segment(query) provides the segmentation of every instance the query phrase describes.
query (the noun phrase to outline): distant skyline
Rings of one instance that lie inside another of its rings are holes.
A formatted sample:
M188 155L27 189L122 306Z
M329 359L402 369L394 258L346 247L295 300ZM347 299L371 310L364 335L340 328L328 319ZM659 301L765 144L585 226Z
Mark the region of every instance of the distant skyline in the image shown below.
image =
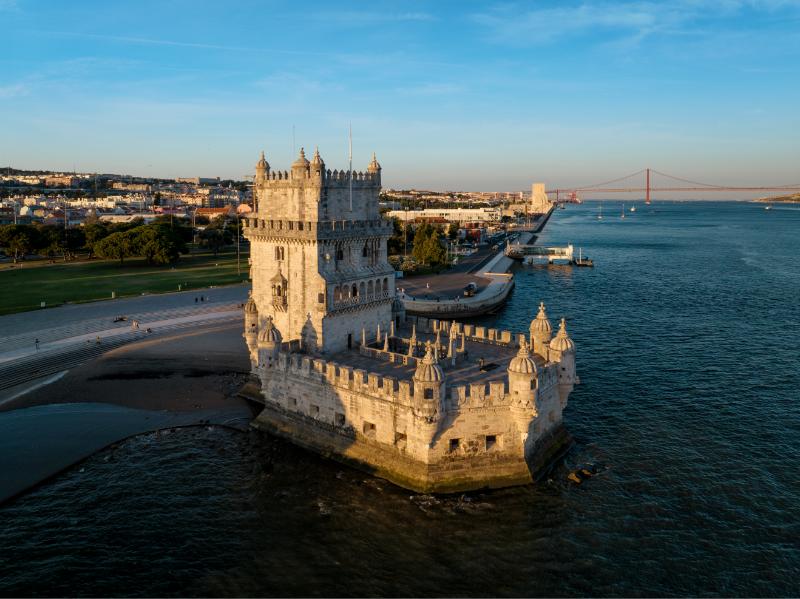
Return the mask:
M678 0L663 2L412 2L326 3L233 2L209 4L184 1L120 3L77 1L72 3L0 0L0 165L165 177L212 176L240 179L250 175L262 148L274 169L288 169L299 147L318 148L330 168L347 168L347 124L353 123L354 168L364 170L374 150L383 166L385 187L489 191L527 189L535 179L553 187L581 186L649 167L694 180L735 185L800 184L800 0Z

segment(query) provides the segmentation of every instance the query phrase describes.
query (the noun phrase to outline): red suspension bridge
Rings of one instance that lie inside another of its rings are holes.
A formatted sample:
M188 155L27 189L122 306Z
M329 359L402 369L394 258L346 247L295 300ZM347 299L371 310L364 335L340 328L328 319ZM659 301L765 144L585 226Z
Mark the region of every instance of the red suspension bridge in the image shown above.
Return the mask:
M567 188L561 188L547 191L547 194L554 194L556 203L568 202L579 202L577 193L645 193L645 204L651 204L651 192L762 192L766 191L783 192L787 191L800 193L800 183L782 186L765 186L761 187L720 185L698 182L671 175L649 168L645 168L636 172L615 179L581 187ZM607 187L640 176L644 176L644 186L625 186ZM667 186L651 186L651 174L660 176L668 180ZM678 185L672 182L677 182L683 185Z

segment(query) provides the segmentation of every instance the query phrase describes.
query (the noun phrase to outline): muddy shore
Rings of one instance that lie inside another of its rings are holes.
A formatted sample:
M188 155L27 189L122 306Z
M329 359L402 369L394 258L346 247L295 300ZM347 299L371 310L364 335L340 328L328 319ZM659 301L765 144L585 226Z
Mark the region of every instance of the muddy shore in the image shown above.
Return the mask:
M168 336L145 340L116 349L84 365L69 371L57 381L5 403L0 408L0 412L41 405L83 402L95 402L146 410L190 411L202 409L221 409L244 403L234 395L246 378L250 367L246 347L241 334L241 322L220 325L209 325L190 332L182 331Z

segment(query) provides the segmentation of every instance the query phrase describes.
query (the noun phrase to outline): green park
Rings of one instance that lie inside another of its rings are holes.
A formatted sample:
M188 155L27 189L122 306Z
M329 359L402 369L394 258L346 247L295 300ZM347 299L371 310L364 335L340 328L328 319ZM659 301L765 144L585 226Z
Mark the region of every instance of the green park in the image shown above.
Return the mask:
M237 256L235 251L220 252L216 257L212 252L204 252L182 256L174 265L150 266L144 258L130 258L121 267L118 260L100 260L60 263L27 262L15 265L8 264L0 267L0 315L40 308L43 301L48 308L70 302L85 302L112 298L112 294L118 297L196 289L238 283L248 279L248 256L243 253L237 273Z
M198 289L240 283L249 279L248 248L244 243L239 254L233 242L235 233L220 223L218 227L210 226L198 234L182 223L174 226L163 222L147 225L138 222L123 226L92 225L82 229L59 230L40 226L9 225L0 227L0 246L6 256L0 264L0 314L4 314L51 307L69 303L83 302L146 294Z

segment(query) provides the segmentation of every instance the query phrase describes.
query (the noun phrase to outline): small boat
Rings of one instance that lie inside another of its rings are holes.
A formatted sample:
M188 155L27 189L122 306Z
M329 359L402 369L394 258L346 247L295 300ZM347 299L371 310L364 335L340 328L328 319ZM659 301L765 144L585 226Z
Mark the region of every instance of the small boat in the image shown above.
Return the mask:
M625 217L625 210L624 203L622 203L622 207L621 218L624 219Z
M602 202L600 202L599 213L597 216L598 221L603 219L602 212Z
M587 257L585 259L582 255L582 248L579 248L579 257L573 260L573 265L580 267L593 267L593 261Z
M771 210L772 209L772 205L770 204L769 204L763 209L767 210Z
M631 207L629 211L632 212L630 213L636 212L636 207L635 205Z

